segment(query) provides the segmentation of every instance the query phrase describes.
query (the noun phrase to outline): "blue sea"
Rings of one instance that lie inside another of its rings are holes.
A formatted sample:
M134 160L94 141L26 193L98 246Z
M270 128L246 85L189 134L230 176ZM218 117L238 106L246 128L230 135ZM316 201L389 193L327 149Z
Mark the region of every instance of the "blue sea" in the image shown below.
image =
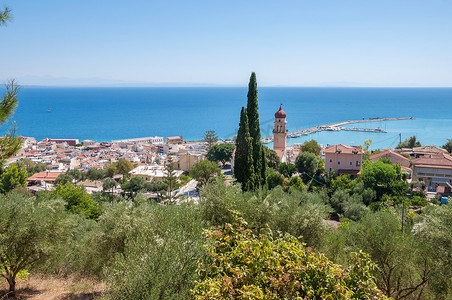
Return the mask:
M215 130L220 138L232 138L237 132L241 107L246 105L247 88L193 87L187 88L137 87L74 88L64 87L23 87L20 94L20 102L13 119L17 124L18 134L38 138L68 138L89 139L100 141L151 136L166 136L182 135L185 140L202 139L204 131ZM282 103L287 116L288 130L292 131L340 121L380 117L415 117L415 120L364 123L351 125L357 127L373 128L380 127L389 133L369 133L344 131L334 132L322 132L288 140L288 144L302 143L306 140L315 139L323 145L340 143L352 145L361 145L367 139L373 139L371 149L396 147L401 132L402 140L414 135L424 144L442 145L452 138L452 88L304 88L260 87L259 92L259 108L262 136L272 136L274 114Z

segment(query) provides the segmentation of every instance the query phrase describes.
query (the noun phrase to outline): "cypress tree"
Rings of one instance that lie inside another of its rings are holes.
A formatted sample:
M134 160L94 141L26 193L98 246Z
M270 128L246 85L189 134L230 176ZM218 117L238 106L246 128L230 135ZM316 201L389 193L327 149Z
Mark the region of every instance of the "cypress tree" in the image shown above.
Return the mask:
M256 177L260 186L265 180L265 166L263 166L263 160L262 156L265 156L261 148L262 147L261 138L259 117L258 110L258 100L257 93L258 95L257 87L256 74L252 72L249 83L249 87L247 97L247 112L249 127L249 132L252 139L253 151L253 164Z
M252 138L250 137L247 113L245 108L242 106L239 128L237 136L236 144L235 163L235 167L234 174L237 180L242 186L242 190L246 191L249 190L254 190L256 186L256 176L253 164L253 151Z
M261 152L261 160L262 158L261 164L262 168L261 169L261 185L262 187L266 185L267 181L266 175L267 161L265 153L264 147L265 146L261 145L260 154Z

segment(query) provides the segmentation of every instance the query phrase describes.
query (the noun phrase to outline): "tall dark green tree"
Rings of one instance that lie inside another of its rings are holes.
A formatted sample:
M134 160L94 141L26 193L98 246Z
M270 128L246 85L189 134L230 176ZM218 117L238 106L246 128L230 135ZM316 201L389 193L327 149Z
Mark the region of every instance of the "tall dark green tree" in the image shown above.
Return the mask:
M242 106L239 128L236 143L235 165L234 174L237 180L242 186L242 190L246 191L249 190L254 190L256 186L256 176L254 167L253 162L253 146L252 139L250 136L247 113L247 110Z
M253 157L253 164L256 177L258 185L265 185L265 173L266 163L264 163L265 158L261 156L265 156L262 147L261 138L259 117L258 110L258 94L257 87L256 74L252 72L249 83L249 87L247 97L247 114L249 126L249 134L252 139L253 151L252 155Z
M267 182L267 177L266 173L267 165L267 159L265 154L265 150L263 145L261 145L260 153L261 159L261 186L265 186Z

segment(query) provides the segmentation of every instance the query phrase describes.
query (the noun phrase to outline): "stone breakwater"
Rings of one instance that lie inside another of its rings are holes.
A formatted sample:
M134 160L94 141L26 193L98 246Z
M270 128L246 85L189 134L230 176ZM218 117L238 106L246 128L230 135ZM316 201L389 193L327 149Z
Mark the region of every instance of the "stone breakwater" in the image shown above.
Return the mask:
M401 118L374 118L359 120L351 120L334 123L325 125L321 125L314 127L309 128L291 132L290 131L287 135L288 138L294 138L322 131L339 131L343 130L348 131L374 132L379 133L388 133L380 128L371 129L367 128L349 127L342 127L345 125L359 123L372 122L385 121L408 120L413 120L415 117L403 117ZM261 139L263 143L269 143L273 141L273 137L266 137Z

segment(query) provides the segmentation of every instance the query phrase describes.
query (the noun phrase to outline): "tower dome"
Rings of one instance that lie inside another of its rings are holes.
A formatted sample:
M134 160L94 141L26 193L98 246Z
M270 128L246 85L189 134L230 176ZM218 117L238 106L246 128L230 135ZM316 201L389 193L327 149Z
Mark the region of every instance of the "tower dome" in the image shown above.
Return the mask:
M286 118L286 113L283 111L281 105L279 109L275 114L275 118Z

